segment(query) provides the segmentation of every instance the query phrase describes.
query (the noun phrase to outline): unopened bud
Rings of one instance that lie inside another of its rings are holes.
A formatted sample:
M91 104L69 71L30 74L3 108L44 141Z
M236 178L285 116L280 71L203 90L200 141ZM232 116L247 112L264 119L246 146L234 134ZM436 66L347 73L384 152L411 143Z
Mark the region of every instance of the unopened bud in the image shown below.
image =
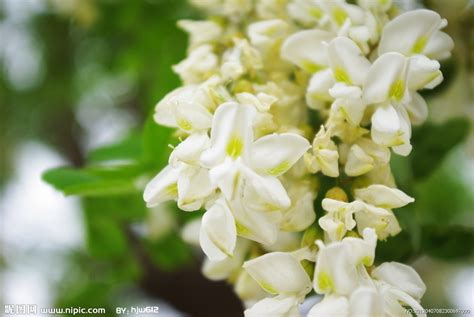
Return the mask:
M347 202L348 202L348 198L346 193L345 192L342 188L336 186L336 187L331 188L326 194L325 197L328 198L340 201Z

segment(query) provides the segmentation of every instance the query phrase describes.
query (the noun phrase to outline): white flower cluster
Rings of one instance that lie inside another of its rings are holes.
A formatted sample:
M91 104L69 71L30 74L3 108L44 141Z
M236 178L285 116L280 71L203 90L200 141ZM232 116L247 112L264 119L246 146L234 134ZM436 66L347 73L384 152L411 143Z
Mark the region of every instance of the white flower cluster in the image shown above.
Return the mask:
M427 105L417 90L436 87L443 79L438 60L449 57L453 44L451 38L440 30L448 23L432 10L418 10L400 14L389 0L360 0L356 6L340 0L191 0L193 4L209 13L209 21L182 20L177 24L191 36L187 58L173 67L184 85L170 93L156 105L155 122L175 129L183 141L174 148L167 166L145 187L144 198L150 208L171 199L184 211L206 210L202 218L187 225L182 232L186 240L199 243L207 257L203 269L204 274L214 280L227 279L247 306L246 316L300 316L298 306L312 290L325 297L311 309L309 316L410 316L405 307L421 309L419 302L426 288L416 272L406 265L392 262L374 266L376 242L397 234L401 230L392 209L402 207L415 200L396 188L389 164L391 152L407 156L411 150L411 124L421 124L427 117ZM335 178L345 188L335 187L325 193L319 191L320 181ZM314 202L318 194L323 195L322 208L326 213L316 218Z

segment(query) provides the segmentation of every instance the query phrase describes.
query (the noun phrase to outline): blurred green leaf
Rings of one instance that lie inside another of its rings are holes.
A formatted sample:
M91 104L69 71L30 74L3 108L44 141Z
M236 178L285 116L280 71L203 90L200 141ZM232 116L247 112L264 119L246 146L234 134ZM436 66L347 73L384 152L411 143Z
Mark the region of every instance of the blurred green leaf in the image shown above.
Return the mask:
M144 156L143 159L146 164L153 167L156 171L160 169L166 165L168 160L169 155L171 150L168 146L173 140L172 134L174 130L166 127L161 126L155 123L151 115L145 124L143 132L143 152Z
M462 142L466 137L468 133L470 125L468 119L464 118L454 118L442 124L436 124L428 123L414 130L412 140L413 149L411 162L414 178L419 179L426 177L436 169L451 149Z
M469 258L473 256L474 246L473 244L474 240L474 228L459 226L424 226L422 229L422 248L423 252L433 257L440 258L444 260L460 260Z
M88 155L88 161L93 163L111 161L130 160L135 161L139 161L142 156L142 148L141 135L133 134L127 138L117 143L105 146L92 150Z
M120 222L113 213L121 209L119 205L110 199L100 198L89 198L83 200L83 206L87 225L86 230L86 241L88 249L91 255L97 258L119 258L125 256L129 251L128 243L125 234L124 227L121 226Z
M459 173L455 172L460 163L460 158L452 155L444 164L422 182L417 182L413 188L411 194L417 199L413 205L414 209L414 220L422 224L427 224L445 226L449 226L455 224L465 224L466 220L473 219L472 215L474 202L474 197L472 194L472 187L465 183ZM473 220L470 224L473 225Z
M415 255L415 251L412 243L412 239L410 235L407 231L403 231L396 236L390 237L384 241L380 241L377 243L376 262L379 263L389 261L406 262Z
M145 247L154 263L159 267L165 270L175 270L181 268L182 266L191 262L192 258L191 248L183 241L177 233L172 233L156 241L148 240L144 240Z
M142 170L135 165L122 165L124 166L102 167L97 166L81 169L76 169L65 167L51 169L43 173L42 179L67 195L96 196L115 195L133 192L137 192L138 188L135 184L136 177L139 176Z

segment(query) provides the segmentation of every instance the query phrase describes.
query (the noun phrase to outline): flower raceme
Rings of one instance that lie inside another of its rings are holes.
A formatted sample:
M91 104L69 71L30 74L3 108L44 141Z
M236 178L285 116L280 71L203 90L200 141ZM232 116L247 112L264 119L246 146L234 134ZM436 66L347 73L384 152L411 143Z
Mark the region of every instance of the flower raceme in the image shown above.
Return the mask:
M168 94L156 105L154 118L157 123L175 129L181 143L174 145L167 166L146 185L144 199L150 208L174 200L180 209L189 212L203 211L202 216L186 224L182 231L184 240L200 245L205 255L203 273L212 280L225 279L231 283L247 308L245 316L300 316L299 305L312 290L324 298L309 311L309 316L407 316L406 306L421 311L420 300L426 288L416 272L404 264L392 262L375 264L376 240L384 240L401 232L395 210L415 201L397 188L390 167L391 154L407 156L411 151L411 127L425 122L429 110L419 90L435 88L443 79L439 61L448 58L453 47L452 39L442 30L448 23L435 12L423 9L399 14L392 1L362 0L352 5L343 0L191 0L193 4L209 14L210 19L202 21L182 20L177 25L191 35L187 57L173 68L184 84ZM324 192L319 185L332 179L345 186ZM320 206L313 203L318 195L323 198Z

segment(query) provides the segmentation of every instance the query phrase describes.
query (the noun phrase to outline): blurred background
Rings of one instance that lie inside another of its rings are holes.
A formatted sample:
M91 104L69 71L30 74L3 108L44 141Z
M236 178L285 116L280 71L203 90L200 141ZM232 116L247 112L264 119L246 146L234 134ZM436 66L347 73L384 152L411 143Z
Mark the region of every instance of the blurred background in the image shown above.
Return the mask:
M178 228L200 213L182 213L172 204L151 210L145 208L138 188L165 165L169 150L166 144L174 142L172 132L149 121L149 115L157 101L180 83L170 68L185 56L187 37L175 24L179 18L201 18L184 0L0 0L0 305L9 304L36 304L40 307L106 307L108 315L115 315L115 307L160 306L160 316L241 316L242 306L226 283L207 281L200 273L201 253L182 241ZM378 260L398 260L413 264L429 288L422 303L425 308L451 308L470 309L473 315L474 288L473 234L474 222L474 150L472 126L474 118L474 19L473 4L466 0L427 0L422 2L398 1L399 5L408 9L424 6L437 11L450 22L446 30L456 42L453 57L442 65L445 76L444 84L425 94L430 110L430 121L414 130L414 151L409 158L394 158L393 167L399 186L417 199L416 203L397 212L404 231L397 237L380 244Z

